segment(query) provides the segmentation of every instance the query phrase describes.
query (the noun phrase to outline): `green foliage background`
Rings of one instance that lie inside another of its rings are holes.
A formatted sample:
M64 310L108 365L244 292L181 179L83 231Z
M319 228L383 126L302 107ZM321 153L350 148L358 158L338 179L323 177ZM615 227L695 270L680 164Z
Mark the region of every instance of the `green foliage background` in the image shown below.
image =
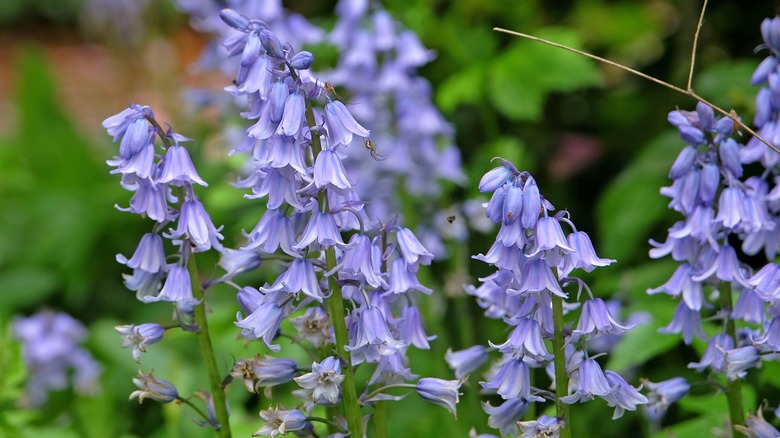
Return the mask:
M678 375L704 380L685 368L702 351L684 347L676 337L656 333L671 319L676 303L661 296L648 296L645 289L663 284L676 266L668 262L648 259L648 238L662 239L675 218L658 192L681 145L665 114L676 108L691 109L695 101L624 72L555 48L491 31L497 26L539 36L604 56L678 85L685 85L699 5L685 0L520 2L397 0L385 5L394 16L416 32L439 56L421 72L432 82L438 105L455 127L470 185L437 202L441 209L478 195L475 184L490 167L490 158L501 155L534 174L544 195L558 207L568 209L579 228L591 234L599 254L619 261L588 279L598 296L622 296L628 303L627 312L641 310L651 313L651 321L629 333L610 356L607 368L656 381ZM137 218L114 210L113 204L126 205L129 198L105 164L115 148L97 126L87 128L63 100L61 74L52 57L50 31L74 44L95 45L132 71L138 71L139 60L156 41L180 42L188 34L186 21L169 5L153 4L143 37L131 43L112 35L83 33L79 1L11 0L0 3L0 40L6 48L1 72L12 79L0 92L4 120L0 134L0 435L48 437L184 437L212 435L194 425L180 406L127 402L136 368L128 351L119 348L113 325L167 319L168 308L141 305L121 284L122 267L115 262L115 253L130 254L147 225ZM90 326L89 350L103 363L102 393L93 398L58 392L41 411L16 406L25 376L18 347L9 336L13 315L28 315L43 307L63 310ZM752 53L760 43L759 22L778 13L778 2L721 1L710 4L701 35L693 86L704 97L751 120L755 90L748 79L764 55ZM241 161L225 158L214 120L179 109L180 82L175 77L148 86L157 89L177 131L198 139L196 157L202 175L213 185L204 196L215 223L225 224L229 246L260 215L228 183ZM575 436L696 436L723 425L725 400L697 390L667 415L664 431L649 431L636 413L610 422L611 410L599 401L574 407ZM471 298L439 294L425 305L427 330L440 336L431 352L415 352L412 369L419 374L450 378L442 357L447 347L462 348L506 336L500 324L485 320ZM468 429L489 432L479 402L476 374L464 391L457 422L443 410L411 396L390 406L391 437L467 436ZM182 393L207 386L194 339L173 332L142 358L143 368L175 382ZM256 354L235 339L233 294L225 288L212 291L212 324L223 368L228 369L233 359ZM467 246L453 249L454 259L437 264L424 282L440 292L449 278L467 272L471 279L489 273L489 268L464 257L486 251L493 237L475 234ZM257 414L270 400L256 400L234 387L230 397L235 436L249 436L261 426ZM778 402L778 364L770 362L759 377L751 375L745 395L753 411L764 398ZM145 96L128 76L104 78L116 82L117 95L106 98L98 120ZM332 2L299 1L284 4L326 27L333 22ZM216 260L198 261L207 276ZM579 146L589 153L586 160L576 154ZM270 279L272 272L262 272L255 280Z

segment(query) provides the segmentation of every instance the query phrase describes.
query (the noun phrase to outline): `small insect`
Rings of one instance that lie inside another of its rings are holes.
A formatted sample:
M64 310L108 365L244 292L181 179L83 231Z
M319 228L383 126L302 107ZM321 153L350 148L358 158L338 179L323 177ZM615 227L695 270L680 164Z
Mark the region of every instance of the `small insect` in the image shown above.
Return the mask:
M370 155L373 159L377 161L381 161L386 160L387 156L380 154L377 150L377 146L369 139L368 138L365 142L365 147L370 151Z
M448 223L452 224L456 220L456 216L455 215L451 215L447 217L447 219Z
M740 123L737 121L740 120L738 115L735 110L732 109L729 114L729 117L732 119L733 123L733 132L738 132L741 127Z
M325 81L323 85L323 89L324 88L326 93L330 93L334 96L339 100L343 101L344 99L338 94L333 86L330 82L326 81Z

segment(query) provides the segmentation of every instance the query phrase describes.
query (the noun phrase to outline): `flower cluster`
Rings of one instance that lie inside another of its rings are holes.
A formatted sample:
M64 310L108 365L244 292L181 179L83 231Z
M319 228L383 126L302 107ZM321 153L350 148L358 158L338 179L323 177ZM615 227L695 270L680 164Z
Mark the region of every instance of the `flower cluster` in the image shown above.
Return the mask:
M559 419L543 417L534 422L518 422L529 409L529 404L555 398L567 404L587 401L599 397L615 408L614 419L646 402L647 398L615 372L603 371L599 363L584 350L577 350L575 346L606 335L620 334L631 328L619 323L601 298L594 297L586 284L580 279L571 275L576 268L588 272L615 261L598 257L587 234L576 229L564 211L553 214L554 206L541 195L534 178L527 172L521 172L507 160L497 159L500 165L487 173L480 182L479 191L493 194L486 206L487 218L501 226L495 242L488 252L474 257L497 267L497 272L481 279L480 287L466 286L467 293L474 296L488 317L502 319L513 328L506 341L499 344L490 342L490 348L502 354L492 365L481 385L486 393L499 395L504 402L496 408L485 402L483 407L490 416L487 424L505 435L517 435L521 426L524 435L533 432L551 431L566 427L566 417L559 412ZM464 375L479 368L487 360L486 347L477 346L457 352L448 352L447 361L458 375ZM533 386L530 377L530 368L546 368L556 391L555 395ZM584 301L575 330L563 332L563 314L572 315L584 290L589 298ZM577 287L576 302L564 302L570 295L563 289L571 284ZM571 228L572 232L565 235L562 224ZM547 340L552 340L553 352L545 345Z
M80 345L86 338L87 332L83 325L66 313L44 310L27 318L19 317L14 319L12 329L14 337L21 343L24 362L30 375L27 381L25 404L34 407L40 407L46 402L51 391L62 390L72 385L77 393L88 394L96 392L99 386L98 380L101 373L101 365Z

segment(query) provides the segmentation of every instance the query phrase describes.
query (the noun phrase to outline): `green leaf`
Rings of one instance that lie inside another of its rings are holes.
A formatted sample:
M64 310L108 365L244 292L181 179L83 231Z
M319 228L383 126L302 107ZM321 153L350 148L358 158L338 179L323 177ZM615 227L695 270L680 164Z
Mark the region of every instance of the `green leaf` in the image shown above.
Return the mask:
M712 431L716 429L724 430L726 418L726 415L708 415L699 417L673 425L652 436L652 438L667 438L671 437L680 438L700 438L704 436L713 436Z
M620 372L635 366L639 366L656 357L672 349L681 342L681 338L676 335L658 333L658 327L665 325L668 321L667 315L672 316L677 303L670 300L653 300L651 306L653 310L648 310L652 315L651 320L644 324L634 327L626 333L611 353L606 368Z
M549 93L559 91L570 91L600 84L600 76L594 62L582 56L557 48L526 40L517 40L492 63L488 77L488 96L490 100L503 115L513 120L521 120L538 121L541 116L544 102ZM536 34L541 37L572 47L578 46L579 39L576 33L569 30L554 28L546 28Z
M436 100L437 105L445 112L453 112L458 105L478 102L485 92L484 87L486 70L481 64L473 65L469 68L462 70L446 79L437 89Z
M601 238L601 252L621 261L646 257L648 247L646 240L652 227L667 213L668 199L659 194L659 188L669 184L668 172L677 154L683 147L675 132L670 130L647 145L628 167L619 174L607 187L597 203L597 223L600 227L599 234Z

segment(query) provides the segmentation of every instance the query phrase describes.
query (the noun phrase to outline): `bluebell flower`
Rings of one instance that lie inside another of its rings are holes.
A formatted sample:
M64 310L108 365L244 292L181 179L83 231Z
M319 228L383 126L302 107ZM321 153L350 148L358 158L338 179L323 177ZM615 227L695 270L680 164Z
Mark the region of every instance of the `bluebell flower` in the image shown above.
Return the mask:
M374 372L368 382L369 385L380 383L385 385L398 384L417 379L418 375L412 373L409 367L409 361L404 352L401 350L393 354L380 356Z
M352 244L348 244L343 241L335 220L332 214L324 212L314 211L310 219L297 244L293 246L293 250L303 250L316 241L321 247L330 247L334 246L342 250L350 248Z
M561 398L564 403L570 404L592 400L596 396L606 399L610 398L620 387L611 385L607 380L605 375L598 363L593 359L588 358L582 361L579 367L578 385L575 393Z
M753 341L758 345L772 351L780 351L780 316L775 316L764 329L764 334ZM763 311L763 304L762 309Z
M138 398L140 404L146 399L151 399L161 403L168 403L178 399L178 393L174 385L169 381L162 379L158 379L153 376L153 370L147 374L139 369L138 377L133 378L133 382L139 389L131 393L129 399Z
M95 392L99 386L98 380L101 373L101 368L88 351L81 346L87 336L86 328L78 321L66 313L44 310L28 317L14 317L12 325L13 337L20 342L23 359L29 374L22 403L31 407L39 407L45 404L51 391L60 390L72 386L78 394L87 395Z
M423 327L419 309L413 305L407 305L402 308L399 326L399 337L402 341L421 349L430 349L429 341L436 339L436 336L428 336Z
M291 67L297 70L303 70L307 69L313 64L314 58L311 52L306 51L302 51L297 53L291 58L289 63Z
M749 345L732 349L724 352L723 363L723 369L717 370L724 373L729 381L733 381L739 379L744 378L748 370L755 367L759 364L760 358L759 349L754 346Z
M125 256L118 254L116 258L118 262L134 269L138 269L152 273L167 271L167 265L161 237L154 233L146 233L141 239L132 257L128 260Z
M558 268L560 278L567 276L576 268L582 269L587 272L591 272L597 267L607 266L615 262L615 260L609 259L599 258L596 254L590 239L586 232L579 231L568 234L567 239L568 244L573 250L573 252L565 253L562 261Z
M340 157L334 149L325 149L316 157L313 174L315 186L319 189L327 187L336 190L348 190L352 188L352 184L349 180Z
M177 265L171 267L164 284L159 294L155 296L149 295L142 297L141 301L146 303L164 301L180 303L186 305L196 305L201 302L193 297L190 275L186 267Z
M265 295L261 293L258 289L244 286L239 290L236 297L239 305L242 311L247 314L250 314L254 312L264 300Z
M542 415L537 420L527 421L520 421L518 424L522 432L521 438L528 438L547 437L554 438L560 436L560 431L565 425L563 422L555 417L551 417L546 415Z
M296 258L290 264L287 270L281 275L277 279L271 287L261 287L260 290L265 293L281 291L291 294L302 293L321 303L325 297L322 291L317 277L315 271L314 266L310 260L302 258Z
M329 314L323 308L318 306L306 308L304 314L290 319L290 323L296 328L298 333L295 338L296 341L305 339L311 343L315 348L319 348L327 344L335 344L335 336Z
M483 410L489 415L488 422L488 426L499 430L502 435L516 436L518 432L518 423L523 417L529 409L530 405L527 400L520 398L513 398L504 401L501 405L494 407L487 402L482 403Z
M370 239L366 236L361 234L354 234L350 239L351 247L345 251L340 262L340 272L348 274L352 276L360 278L373 288L388 288L388 285L379 268L379 260L381 255L375 254L378 249L372 244Z
M352 142L353 134L365 138L370 137L370 132L360 125L349 112L342 102L337 101L329 101L324 108L325 124L330 142L334 146L339 144L348 145Z
M407 346L407 344L394 338L387 325L387 321L381 310L376 307L368 307L360 311L358 315L355 330L350 332L350 341L348 346L344 346L346 351L352 352L353 356L358 355L360 351L373 346L377 348L377 352L381 355L390 355Z
M610 334L621 334L633 327L633 325L623 326L616 321L609 311L605 302L600 298L594 298L585 302L582 307L582 312L577 327L573 332L575 334L584 335L587 340L598 336Z
M265 345L273 351L279 351L281 347L271 344L275 338L282 322L286 317L289 310L286 305L281 305L277 302L279 293L267 293L254 311L243 319L239 311L235 325L242 329L241 334L250 339L262 339Z
M690 390L690 386L686 379L682 377L676 377L664 381L655 383L645 380L643 381L644 387L648 389L646 410L647 414L651 419L658 420L663 417L669 406L686 396Z
M265 212L260 220L253 230L247 234L248 242L242 249L249 250L255 249L267 254L274 254L278 249L282 249L286 254L294 256L300 253L292 248L296 243L297 230L291 217L285 215L283 211L271 209Z
M170 190L167 185L154 183L149 179L137 179L134 187L135 193L131 199L129 204L129 208L114 207L121 211L127 211L147 217L159 223L161 223L172 220L176 217L175 212L167 205L167 200Z
M419 241L411 230L407 228L400 227L396 233L397 241L404 259L408 265L417 265L415 264L429 265L434 257Z
M416 389L419 396L424 399L444 407L454 415L456 415L456 404L458 403L460 394L459 390L464 382L464 379L456 380L446 380L435 378L422 378L417 382Z
M139 325L125 325L115 326L115 330L122 336L122 348L133 347L133 357L136 362L140 364L140 356L141 352L146 352L146 347L152 344L159 342L162 338L164 333L164 329L160 324L152 323L146 323Z
M751 438L775 438L780 436L780 432L774 426L764 419L761 408L759 408L756 414L749 414L745 420L745 425L734 425L734 429Z
M540 326L538 322L531 318L519 318L511 323L516 326L505 343L498 345L489 342L490 346L505 354L520 357L527 356L541 362L551 360L554 356L548 352L543 339Z
M234 249L224 248L220 253L219 266L227 272L219 281L224 281L233 277L241 273L251 271L259 267L261 263L261 259L259 255L256 251L241 249Z
M201 179L197 172L185 147L176 144L167 149L160 176L156 179L158 183L171 183L174 185L190 184L194 183L204 186L209 186L206 182Z
M264 387L269 387L291 382L294 378L298 370L298 365L296 361L292 359L282 358L276 358L267 356L263 358L257 357L251 363L254 372L255 388Z
M287 410L269 407L269 409L260 411L260 417L265 423L262 427L253 434L253 436L268 436L273 438L279 435L284 435L291 433L296 436L309 436L313 429L312 423L308 422L305 415L297 409Z
M624 414L625 410L635 411L637 405L648 404L648 399L638 391L643 387L635 388L629 384L618 374L607 369L604 374L608 383L613 387L619 388L610 395L603 397L607 402L609 406L614 406L615 410L612 419L620 418Z
M224 238L219 232L223 227L216 228L212 222L210 217L201 203L197 198L187 200L182 204L177 229L170 229L167 237L174 239L178 239L185 236L191 241L194 246L195 251L200 252L213 248L218 251L224 249L219 241Z
M396 258L390 263L389 283L388 292L395 294L402 294L412 290L418 291L427 294L431 294L433 290L421 284L417 278L416 273L416 266L407 264L403 258Z
M699 312L688 308L685 302L680 302L676 310L672 320L667 326L659 329L659 333L682 333L685 344L690 345L694 336L705 341L707 337L702 330L701 321L701 316Z
M734 348L734 341L729 335L722 333L718 333L713 336L708 343L706 348L699 362L692 362L688 364L688 368L695 369L700 372L709 367L718 372L723 372L725 355L725 350L730 350Z
M521 398L531 401L543 401L544 399L537 396L531 395L531 390L530 373L528 365L520 358L505 356L504 362L497 373L492 378L489 382L480 382L481 386L487 389L494 390L504 399Z
M466 376L477 369L488 360L486 348L480 345L476 345L465 349L453 352L451 349L448 349L445 355L445 360L450 368L454 370L455 376L460 379Z
M122 274L125 286L128 290L136 292L136 298L140 301L145 302L149 299L153 299L158 295L163 280L165 276L165 272L161 271L156 273L153 273L139 269L135 269L132 274Z
M324 359L319 363L315 361L312 366L312 372L299 376L294 379L302 388L313 390L313 398L316 403L321 400L335 405L338 402L340 394L340 386L345 377L341 372L341 367L338 359L332 355Z

